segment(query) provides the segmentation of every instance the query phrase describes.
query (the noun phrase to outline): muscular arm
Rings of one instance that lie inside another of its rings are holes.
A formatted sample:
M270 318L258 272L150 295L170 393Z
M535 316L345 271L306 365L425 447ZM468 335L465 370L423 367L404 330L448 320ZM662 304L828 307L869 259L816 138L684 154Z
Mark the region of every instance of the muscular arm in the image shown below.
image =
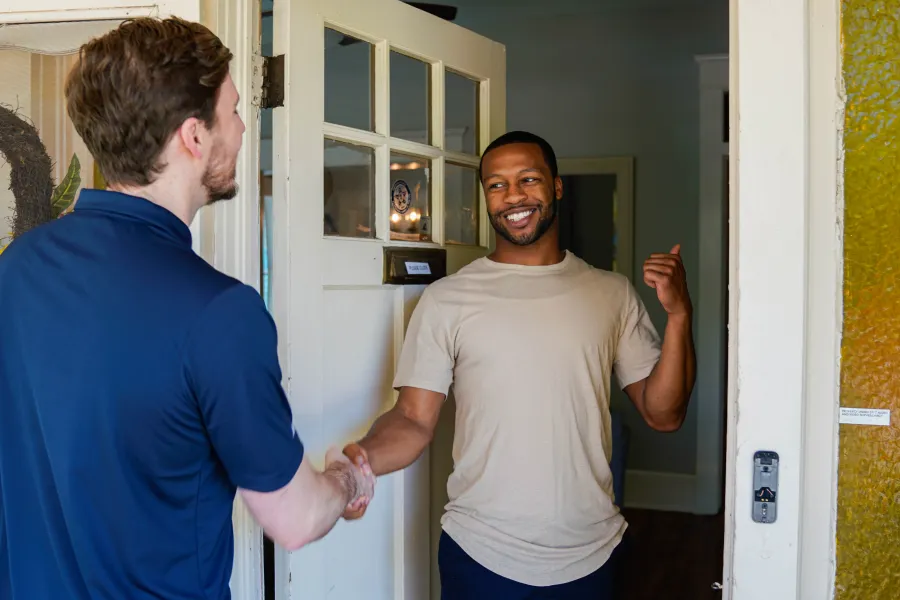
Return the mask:
M685 418L689 399L694 385L696 373L696 361L691 329L691 317L689 313L669 316L664 335L660 359L648 377L626 387L625 391L649 426L656 430L666 432L675 431L680 428Z
M295 475L286 486L273 492L264 493L241 489L241 494L250 511L267 534L276 542L288 550L296 550L325 536L333 527L348 505L364 495L371 494L372 477L366 477L346 459L331 460L324 472L317 471L304 457Z
M420 388L402 387L395 406L376 420L367 435L356 444L362 448L375 475L379 476L405 468L414 462L431 442L445 396L446 395Z

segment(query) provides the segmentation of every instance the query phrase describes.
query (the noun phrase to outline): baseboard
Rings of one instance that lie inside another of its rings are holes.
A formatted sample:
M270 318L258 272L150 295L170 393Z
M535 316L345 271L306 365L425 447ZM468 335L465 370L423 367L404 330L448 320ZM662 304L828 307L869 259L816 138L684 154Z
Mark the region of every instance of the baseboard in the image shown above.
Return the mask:
M689 474L684 474L635 470L627 470L625 477L624 502L625 508L647 509L691 513L695 512L696 498L696 476Z

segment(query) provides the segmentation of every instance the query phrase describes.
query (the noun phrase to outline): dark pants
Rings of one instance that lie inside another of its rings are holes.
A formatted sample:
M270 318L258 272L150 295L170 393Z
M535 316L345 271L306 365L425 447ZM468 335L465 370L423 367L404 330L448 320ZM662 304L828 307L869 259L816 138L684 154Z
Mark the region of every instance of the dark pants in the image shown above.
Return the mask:
M596 571L585 577L568 583L545 587L532 586L507 579L483 567L469 556L447 534L442 532L439 543L439 566L441 581L441 600L613 600L614 562L616 551L608 562Z

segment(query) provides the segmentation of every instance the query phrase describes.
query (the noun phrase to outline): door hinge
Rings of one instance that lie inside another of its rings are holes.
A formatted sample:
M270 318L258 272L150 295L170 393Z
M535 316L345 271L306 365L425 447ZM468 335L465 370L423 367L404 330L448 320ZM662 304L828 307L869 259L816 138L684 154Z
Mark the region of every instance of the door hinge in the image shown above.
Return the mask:
M261 100L260 107L264 109L284 106L284 55L269 57L264 57L262 73L263 78Z

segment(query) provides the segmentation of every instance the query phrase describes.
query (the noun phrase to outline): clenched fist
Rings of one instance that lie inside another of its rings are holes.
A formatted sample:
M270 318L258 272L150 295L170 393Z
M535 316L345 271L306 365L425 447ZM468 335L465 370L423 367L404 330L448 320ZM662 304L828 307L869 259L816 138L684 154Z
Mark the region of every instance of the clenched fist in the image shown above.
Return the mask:
M656 290L659 301L669 315L690 315L692 308L686 282L686 275L680 253L680 244L676 244L668 254L654 253L643 264L643 274L645 283Z

